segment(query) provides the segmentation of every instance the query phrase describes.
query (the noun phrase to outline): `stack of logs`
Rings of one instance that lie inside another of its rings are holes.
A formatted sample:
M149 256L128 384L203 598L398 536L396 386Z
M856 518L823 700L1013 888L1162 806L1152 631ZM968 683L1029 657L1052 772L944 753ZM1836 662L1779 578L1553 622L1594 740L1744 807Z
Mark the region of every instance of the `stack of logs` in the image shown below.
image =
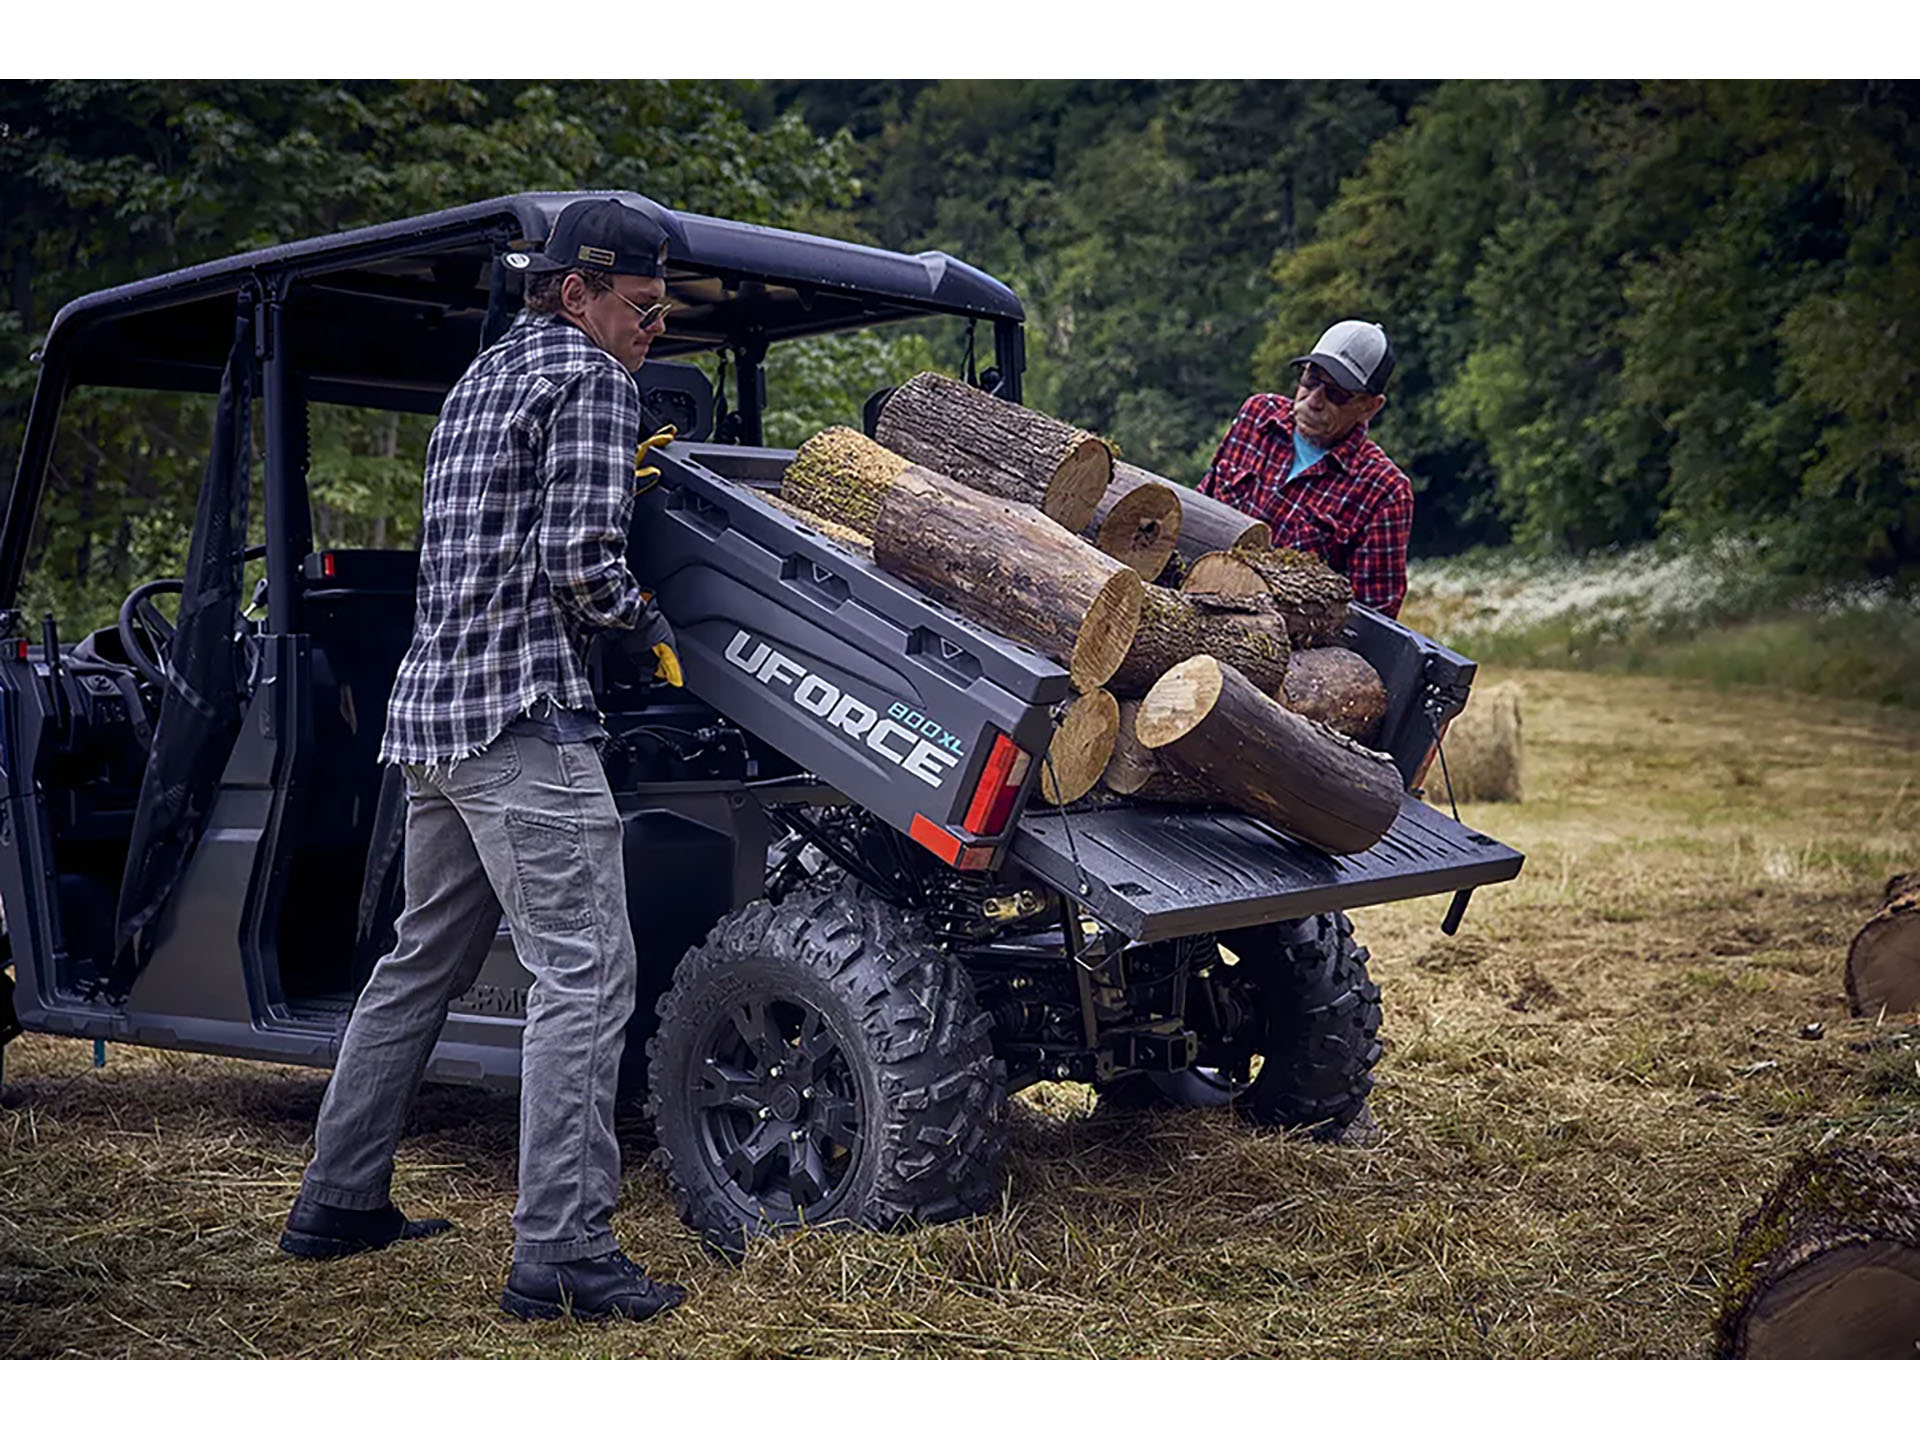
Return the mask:
M1352 594L1346 581L1311 556L1270 549L1270 529L1230 507L1114 458L1100 438L942 375L921 374L896 390L879 414L875 441L844 427L824 431L799 449L785 476L779 502L835 540L997 633L1032 646L1067 668L1073 688L1041 768L1041 799L1070 805L1102 782L1114 793L1161 803L1226 804L1335 854L1368 849L1398 815L1401 780L1389 758L1366 747L1386 710L1385 687L1362 657L1337 645Z

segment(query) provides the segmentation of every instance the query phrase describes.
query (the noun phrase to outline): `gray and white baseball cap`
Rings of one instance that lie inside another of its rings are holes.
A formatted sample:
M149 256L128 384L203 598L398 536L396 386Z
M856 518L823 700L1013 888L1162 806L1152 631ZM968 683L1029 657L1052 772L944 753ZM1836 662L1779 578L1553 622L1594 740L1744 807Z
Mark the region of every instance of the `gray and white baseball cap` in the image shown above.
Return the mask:
M1324 332L1311 353L1295 358L1294 365L1316 364L1337 384L1347 389L1381 395L1395 362L1394 349L1382 326L1370 322L1350 318L1337 323Z

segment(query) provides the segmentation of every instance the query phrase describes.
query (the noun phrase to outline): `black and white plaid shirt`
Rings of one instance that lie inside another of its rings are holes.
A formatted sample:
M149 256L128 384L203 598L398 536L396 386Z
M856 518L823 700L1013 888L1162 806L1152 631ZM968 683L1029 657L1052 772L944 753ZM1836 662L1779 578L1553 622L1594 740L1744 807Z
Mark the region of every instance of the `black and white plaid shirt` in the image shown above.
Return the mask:
M634 380L617 361L565 320L523 312L501 340L478 357L451 391L429 442L425 472L424 523L413 637L393 688L381 761L432 763L462 759L482 749L543 695L562 708L595 711L583 661L587 641L598 628L632 628L642 609L641 590L624 562L642 409Z

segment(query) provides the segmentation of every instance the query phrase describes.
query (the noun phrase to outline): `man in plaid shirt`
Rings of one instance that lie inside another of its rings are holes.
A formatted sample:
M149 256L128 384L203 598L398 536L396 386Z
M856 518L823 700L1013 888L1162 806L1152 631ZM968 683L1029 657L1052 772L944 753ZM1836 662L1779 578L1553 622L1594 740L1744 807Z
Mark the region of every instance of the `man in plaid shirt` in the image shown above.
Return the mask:
M474 984L504 914L520 960L533 975L521 1051L520 1181L513 1262L501 1307L518 1318L648 1316L679 1302L684 1291L650 1278L620 1251L610 1226L620 1175L612 1112L626 1024L634 1005L637 961L627 908L621 822L593 741L606 738L584 670L584 649L596 631L640 632L663 679L679 681L668 637L624 562L642 410L632 373L665 327L666 235L653 219L613 199L577 201L561 213L543 251L502 257L527 277L524 311L451 390L428 446L415 631L392 694L381 758L402 764L407 788L405 896L394 948L376 967L351 1016L317 1124L314 1157L280 1243L307 1258L333 1258L447 1230L446 1220L408 1221L390 1201L394 1149L451 1001Z
M1293 398L1264 393L1248 398L1219 447L1199 490L1271 525L1275 546L1312 552L1349 578L1358 602L1396 617L1406 592L1406 555L1414 510L1410 480L1368 436L1368 425L1384 404L1384 390L1395 356L1382 326L1350 319L1328 329L1311 352L1292 362L1303 369Z

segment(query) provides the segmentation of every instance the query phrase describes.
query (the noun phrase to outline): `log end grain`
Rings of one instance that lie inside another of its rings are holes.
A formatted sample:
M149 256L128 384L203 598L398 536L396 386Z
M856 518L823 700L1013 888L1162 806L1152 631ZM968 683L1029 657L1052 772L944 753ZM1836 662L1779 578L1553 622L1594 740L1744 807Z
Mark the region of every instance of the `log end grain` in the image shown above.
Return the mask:
M1128 565L1149 582L1161 574L1176 549L1181 527L1181 513L1178 498L1170 487L1152 482L1135 486L1120 496L1097 517L1090 536L1099 549Z
M1164 747L1184 737L1212 713L1225 682L1224 670L1213 656L1201 654L1173 666L1155 683L1135 725L1139 742L1150 750Z
M1119 568L1105 581L1082 621L1066 666L1075 687L1087 693L1102 687L1120 667L1130 649L1139 626L1144 597L1144 583L1132 569Z
M1851 1013L1859 1017L1920 1012L1920 889L1888 886L1892 898L1869 919L1850 944L1843 975Z
M1112 452L1101 439L1083 432L1071 446L1046 485L1040 507L1045 514L1076 534L1084 530L1093 520L1112 477Z
M1266 595L1269 591L1265 577L1242 555L1234 552L1218 551L1197 558L1188 565L1181 586L1183 591L1233 596Z
M1108 767L1113 754L1120 725L1118 701L1104 689L1075 696L1057 726L1042 765L1040 784L1041 798L1050 805L1069 805L1091 791Z

